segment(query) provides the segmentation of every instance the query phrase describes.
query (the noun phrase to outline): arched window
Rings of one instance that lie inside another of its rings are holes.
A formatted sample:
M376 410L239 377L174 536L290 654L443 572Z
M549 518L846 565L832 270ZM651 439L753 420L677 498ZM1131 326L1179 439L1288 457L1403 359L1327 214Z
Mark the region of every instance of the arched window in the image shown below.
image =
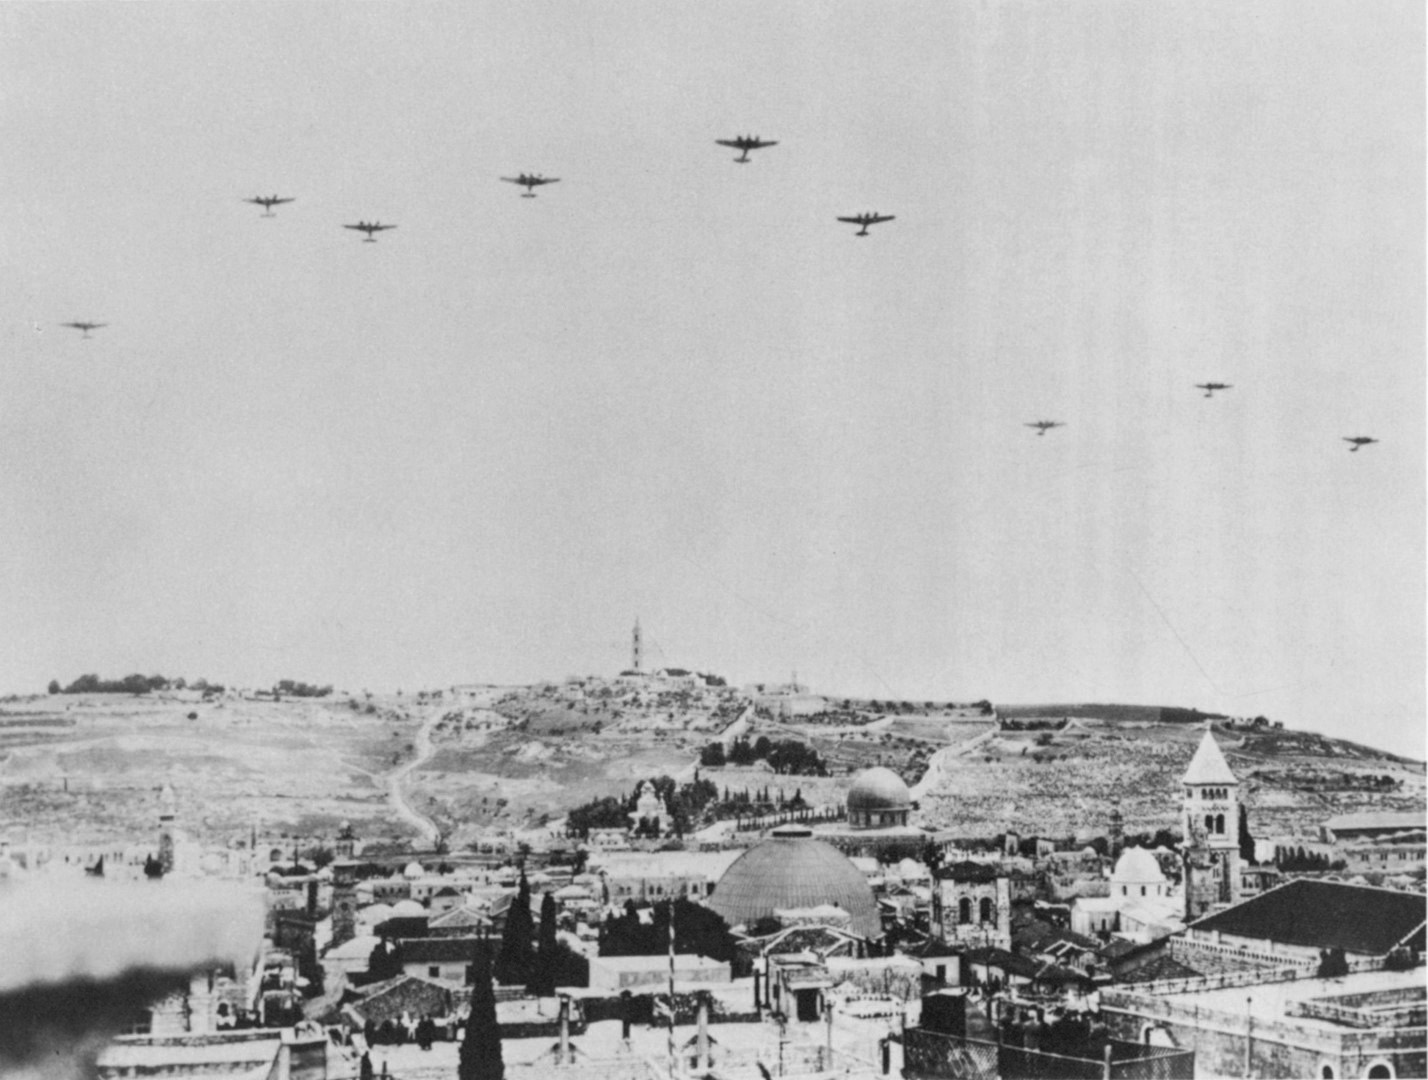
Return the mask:
M1214 820L1214 816L1207 814L1204 821L1206 833L1213 832Z
M1370 1067L1366 1075L1371 1080L1391 1080L1394 1076L1393 1070L1387 1062L1382 1061L1378 1061Z
M972 903L969 897L962 897L958 903L958 918L959 924L969 924L972 920Z
M982 898L980 902L980 922L985 923L991 923L995 921L995 910L993 902L990 898Z
M1224 835L1225 830L1225 816L1222 814L1217 814L1215 818L1215 830L1216 834Z

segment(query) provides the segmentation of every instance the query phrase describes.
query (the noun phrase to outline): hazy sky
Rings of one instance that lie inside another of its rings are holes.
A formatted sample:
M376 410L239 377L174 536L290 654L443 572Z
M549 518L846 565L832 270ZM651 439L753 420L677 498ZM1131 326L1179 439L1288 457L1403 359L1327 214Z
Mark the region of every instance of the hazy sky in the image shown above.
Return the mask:
M0 687L29 691L85 673L159 672L263 685L284 677L377 689L618 672L638 613L653 662L720 672L739 682L799 676L825 691L886 697L1177 704L1273 718L1424 756L1424 14L1422 2L536 3L456 5L0 4L0 193L0 594L6 619ZM712 140L749 131L780 142L744 166ZM523 170L562 178L530 200L496 178ZM834 217L868 209L898 216L861 239ZM400 226L370 245L340 224L375 218ZM298 198L268 220L241 198L271 192ZM89 342L59 322L107 321ZM1192 385L1210 379L1235 385L1208 401ZM1044 417L1068 424L1041 438L1023 424ZM1363 433L1383 440L1355 454L1341 438Z

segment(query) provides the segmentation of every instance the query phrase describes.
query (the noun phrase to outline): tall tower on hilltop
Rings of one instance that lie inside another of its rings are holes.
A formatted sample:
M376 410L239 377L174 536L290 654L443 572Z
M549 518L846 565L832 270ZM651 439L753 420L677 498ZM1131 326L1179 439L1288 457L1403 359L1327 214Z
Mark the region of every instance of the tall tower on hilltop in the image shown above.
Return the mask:
M174 833L176 817L176 797L172 786L166 782L161 792L160 801L158 847L158 860L165 874L172 872L175 860L175 846Z
M632 657L631 666L632 670L638 673L642 670L642 660L643 656L641 627L637 616L634 626L632 636Z
M1197 918L1211 909L1238 902L1240 891L1238 830L1239 810L1238 781L1215 740L1212 731L1207 729L1182 779L1184 789L1182 823L1186 858L1185 911L1188 918Z

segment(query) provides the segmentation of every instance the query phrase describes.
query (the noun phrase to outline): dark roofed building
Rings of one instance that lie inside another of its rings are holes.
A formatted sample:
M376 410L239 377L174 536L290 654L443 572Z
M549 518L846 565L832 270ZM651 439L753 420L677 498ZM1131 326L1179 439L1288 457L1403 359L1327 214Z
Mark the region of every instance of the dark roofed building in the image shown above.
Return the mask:
M406 974L364 987L353 993L344 1011L360 1028L367 1020L379 1025L386 1021L398 1022L403 1016L444 1016L452 1010L458 995L459 987Z
M1187 928L1183 945L1193 950L1241 953L1247 958L1290 963L1315 961L1323 951L1341 948L1348 958L1379 958L1402 946L1421 954L1424 948L1425 923L1428 919L1428 901L1420 894L1299 878L1235 906L1196 921Z
M467 966L475 962L478 948L493 950L495 943L472 937L428 937L400 940L399 945L403 967L406 974L417 977L448 980L465 983Z

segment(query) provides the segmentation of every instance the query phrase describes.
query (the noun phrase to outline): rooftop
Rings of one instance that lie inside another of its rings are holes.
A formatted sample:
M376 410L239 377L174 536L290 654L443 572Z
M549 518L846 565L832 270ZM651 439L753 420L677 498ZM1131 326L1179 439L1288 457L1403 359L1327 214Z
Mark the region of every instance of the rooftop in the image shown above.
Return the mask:
M1211 731L1207 730L1200 744L1192 758L1182 779L1183 784L1191 785L1210 784L1231 785L1239 783L1225 759Z
M1410 989L1422 986L1424 978L1423 968L1399 972L1375 971L1356 973L1332 979L1311 978L1254 985L1252 989L1240 986L1165 996L1164 1000L1243 1015L1247 1007L1253 1019L1267 1021L1286 1020L1286 1008L1291 1004L1319 998ZM1290 1020L1297 1025L1342 1033L1346 1030L1342 1025L1318 1018L1294 1016Z
M442 937L438 938L413 938L400 940L400 952L403 962L438 963L443 962L474 962L481 940L473 937Z
M1381 956L1416 933L1421 940L1428 911L1423 895L1319 880L1297 879L1191 924L1190 929L1323 949L1340 948L1351 953Z
M1422 812L1391 812L1373 811L1337 815L1324 822L1324 827L1333 831L1341 831L1391 829L1399 830L1422 829L1428 826L1428 819Z

